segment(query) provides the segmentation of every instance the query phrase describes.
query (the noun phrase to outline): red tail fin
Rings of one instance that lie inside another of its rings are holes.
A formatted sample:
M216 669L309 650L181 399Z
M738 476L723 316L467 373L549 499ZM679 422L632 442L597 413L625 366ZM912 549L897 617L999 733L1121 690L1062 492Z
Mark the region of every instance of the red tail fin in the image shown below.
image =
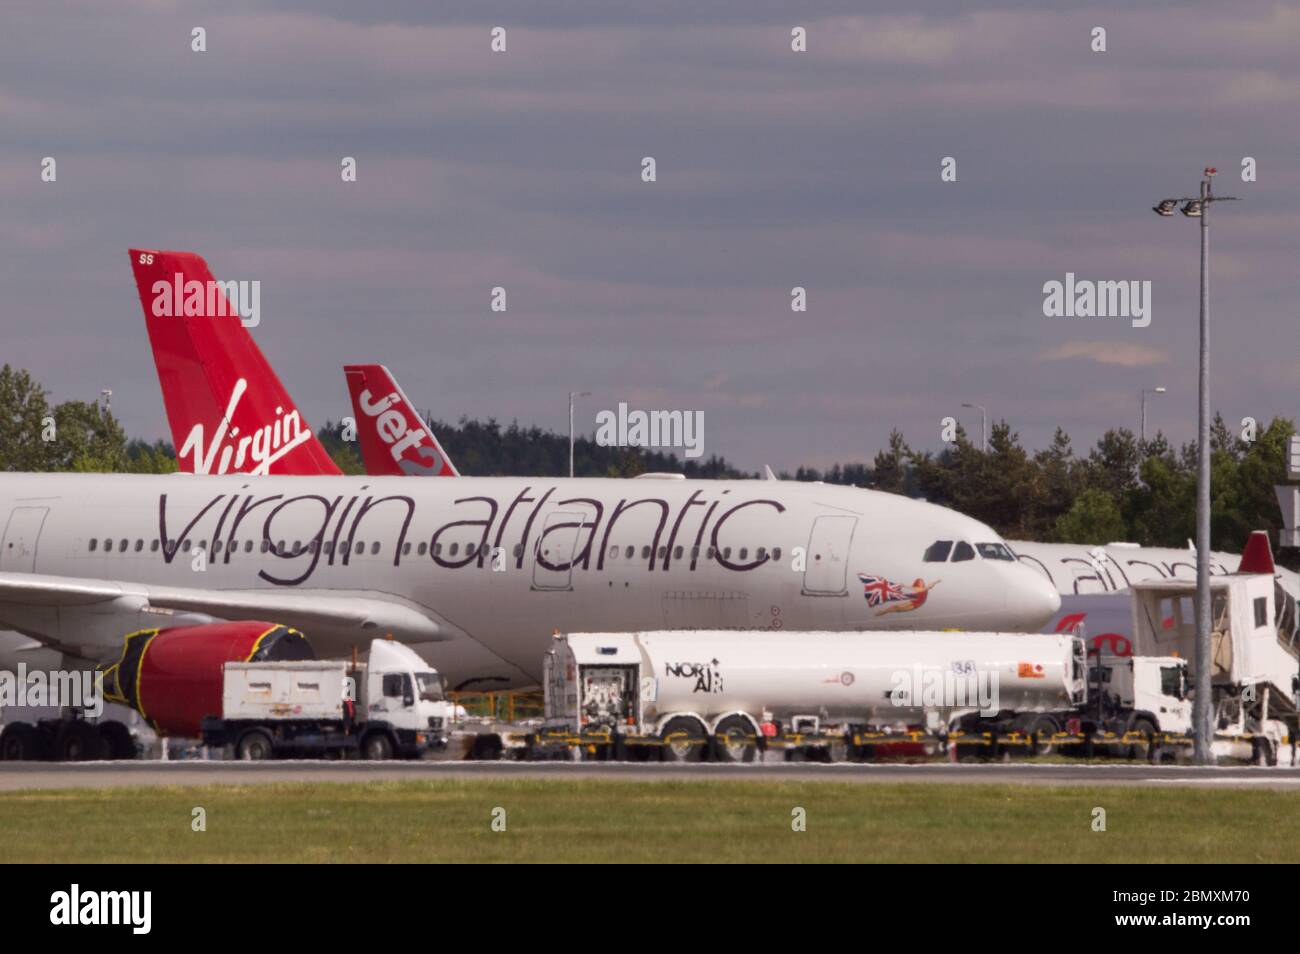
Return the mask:
M232 303L228 291L255 287L215 282L205 261L197 253L132 249L130 255L181 471L202 474L244 473L257 474L332 475L341 473L318 440L244 326L237 307L247 307L246 299Z
M460 476L429 427L416 412L385 366L371 365L348 365L344 367L353 406L362 456L367 473L374 476L391 475Z
M1275 568L1269 538L1266 531L1255 531L1250 534L1243 552L1237 573L1247 573L1275 575Z

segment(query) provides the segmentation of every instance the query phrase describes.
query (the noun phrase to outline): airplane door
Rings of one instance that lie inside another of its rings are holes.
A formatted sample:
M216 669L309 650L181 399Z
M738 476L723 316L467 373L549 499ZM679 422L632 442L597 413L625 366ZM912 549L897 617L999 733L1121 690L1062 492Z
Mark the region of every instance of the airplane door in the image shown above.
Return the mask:
M12 510L0 546L0 571L34 572L37 544L43 523L48 513L48 507L17 507Z
M572 564L577 551L579 539L587 514L580 511L554 511L547 516L541 535L534 547L533 588L543 590L566 590L572 588Z
M847 595L847 578L850 547L858 517L846 515L828 515L815 518L809 541L806 558L803 591L806 595Z

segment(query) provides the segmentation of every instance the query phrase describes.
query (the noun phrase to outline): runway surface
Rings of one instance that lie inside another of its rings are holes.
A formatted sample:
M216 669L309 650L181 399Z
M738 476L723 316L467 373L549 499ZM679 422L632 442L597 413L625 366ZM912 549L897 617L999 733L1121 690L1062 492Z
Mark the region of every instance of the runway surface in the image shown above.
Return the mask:
M1300 769L1241 766L1212 767L1085 764L839 764L833 765L770 763L742 765L699 764L692 765L562 762L537 763L441 761L380 763L300 761L250 763L211 761L53 763L6 763L0 766L0 792L132 786L346 782L459 779L549 779L561 784L566 779L604 779L642 782L727 780L821 782L1069 785L1172 785L1252 788L1300 789Z

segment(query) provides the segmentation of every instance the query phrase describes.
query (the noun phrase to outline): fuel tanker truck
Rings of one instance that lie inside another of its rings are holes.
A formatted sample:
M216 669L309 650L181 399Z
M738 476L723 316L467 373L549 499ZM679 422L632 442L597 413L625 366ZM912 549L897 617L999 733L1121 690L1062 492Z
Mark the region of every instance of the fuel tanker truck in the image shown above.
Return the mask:
M829 760L864 756L854 738L860 730L924 725L931 732L993 728L1006 732L1053 713L1053 726L1086 706L1088 670L1083 641L1078 636L941 632L857 633L770 631L660 631L556 635L544 661L545 724L528 742L529 756L546 755L549 741L577 735L615 759L656 752L666 761L752 761L761 747L776 743L790 755Z
M125 637L120 658L101 668L103 701L132 708L159 736L202 740L244 759L359 754L372 759L414 755L445 745L451 705L444 700L443 678L408 647L384 638L372 641L368 665L344 660L319 660L300 631L263 621L236 621L140 630ZM0 736L0 759L78 761L135 758L138 751L125 724L115 720L92 720L79 711L65 711L62 718L34 722L8 722Z

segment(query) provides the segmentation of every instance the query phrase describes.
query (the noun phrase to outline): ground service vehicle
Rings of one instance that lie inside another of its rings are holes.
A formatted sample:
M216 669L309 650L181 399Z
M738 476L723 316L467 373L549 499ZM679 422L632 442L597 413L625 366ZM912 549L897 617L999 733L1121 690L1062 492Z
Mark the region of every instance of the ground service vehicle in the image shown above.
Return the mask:
M1031 714L1069 711L1087 701L1084 644L1075 636L989 633L875 633L678 631L557 635L545 661L546 720L534 747L568 731L590 740L608 739L601 749L616 757L656 751L670 761L696 761L709 757L736 762L752 761L761 747L779 746L793 758L812 757L827 760L864 754L858 730L922 725L939 732L959 717L970 716L983 725Z
M890 738L881 731L918 731L982 755L991 741L1009 740L1025 753L1046 754L1069 739L1108 735L1116 741L1106 750L1156 757L1166 735L1184 735L1191 727L1185 660L1174 657L1099 656L1087 665L1081 637L985 633L910 633L878 634L726 632L651 632L557 636L547 659L545 726L529 739L528 755L555 754L556 743L612 758L656 756L671 761L751 761L766 747L783 750L788 758L867 759Z
M367 665L338 660L307 660L276 662L229 662L223 665L221 713L201 720L204 744L229 748L238 759L257 760L288 756L309 757L360 755L366 759L411 758L446 747L452 706L445 699L443 680L413 651L400 643L382 639L372 642Z

